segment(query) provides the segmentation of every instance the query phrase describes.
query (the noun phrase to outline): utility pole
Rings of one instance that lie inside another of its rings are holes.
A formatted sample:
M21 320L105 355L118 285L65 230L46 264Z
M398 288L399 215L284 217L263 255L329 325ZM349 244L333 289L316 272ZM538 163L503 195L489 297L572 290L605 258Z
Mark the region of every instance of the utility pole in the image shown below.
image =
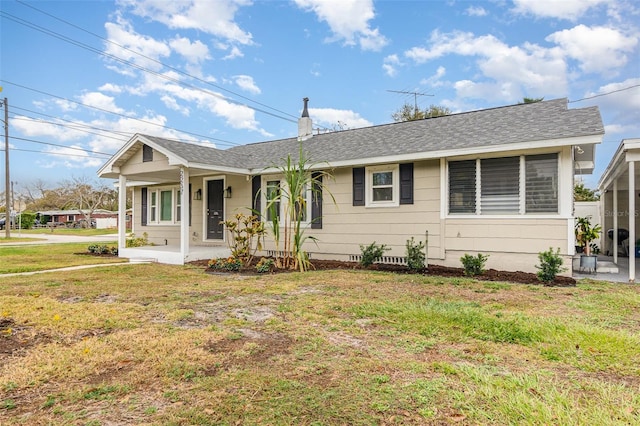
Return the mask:
M10 195L10 184L9 151L9 138L8 105L8 100L5 96L3 103L4 107L4 118L5 140L5 234L7 241L10 237L10 202L11 204Z

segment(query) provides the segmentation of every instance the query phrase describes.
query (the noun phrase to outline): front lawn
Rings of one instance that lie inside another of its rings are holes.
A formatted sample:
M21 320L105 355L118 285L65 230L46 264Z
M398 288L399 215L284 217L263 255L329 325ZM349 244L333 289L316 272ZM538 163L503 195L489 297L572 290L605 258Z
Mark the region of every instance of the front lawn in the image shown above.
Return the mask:
M332 271L250 276L205 274L201 268L148 264L101 268L5 279L0 282L0 416L5 424L159 424L235 425L510 424L615 425L640 423L640 289L636 286L583 281L577 287L563 288L364 271Z
M66 243L62 244L53 244L31 245L0 247L0 274L38 271L72 266L76 266L92 264L113 263L126 262L128 259L113 257L99 257L86 255L89 243ZM114 243L109 245L116 245L115 241Z

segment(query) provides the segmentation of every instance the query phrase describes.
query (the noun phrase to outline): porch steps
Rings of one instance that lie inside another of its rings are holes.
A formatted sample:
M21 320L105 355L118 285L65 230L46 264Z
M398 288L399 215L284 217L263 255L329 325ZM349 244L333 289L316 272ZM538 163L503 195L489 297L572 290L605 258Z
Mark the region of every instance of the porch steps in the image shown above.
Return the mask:
M597 262L597 271L590 271L584 270L580 268L580 258L581 257L577 256L573 258L573 271L579 272L604 273L608 273L615 274L619 273L619 267L614 263L610 261L598 259Z

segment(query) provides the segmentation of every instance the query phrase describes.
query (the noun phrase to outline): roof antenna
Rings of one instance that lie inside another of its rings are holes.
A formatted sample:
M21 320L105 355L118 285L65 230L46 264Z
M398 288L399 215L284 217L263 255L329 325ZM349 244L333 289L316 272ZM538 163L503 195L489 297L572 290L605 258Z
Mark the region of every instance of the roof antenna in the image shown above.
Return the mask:
M388 90L386 91L391 92L405 94L413 94L414 96L414 111L417 115L418 110L417 101L417 97L418 95L423 96L435 96L432 94L428 94L424 93L407 91Z

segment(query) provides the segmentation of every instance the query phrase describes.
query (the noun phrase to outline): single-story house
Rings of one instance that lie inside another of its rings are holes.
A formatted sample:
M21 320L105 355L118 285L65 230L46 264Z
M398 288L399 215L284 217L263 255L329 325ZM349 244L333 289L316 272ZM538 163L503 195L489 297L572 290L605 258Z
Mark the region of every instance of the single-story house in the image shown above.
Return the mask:
M251 208L265 213L267 188L281 183L277 168L289 154L296 161L300 148L316 170L330 171L334 179L323 183L334 197L322 196L320 203L309 203L307 234L318 239L304 244L312 259L355 260L361 253L360 244L385 244L391 249L387 254L390 261L403 261L407 239L427 240L428 262L459 267L462 254L489 254L487 267L506 270L535 271L539 252L558 247L568 266L575 251L573 204L574 175L593 172L595 147L605 134L598 107L569 109L566 98L466 112L425 119L314 135L306 104L298 124L298 137L243 145L224 150L136 133L98 172L100 177L118 179L121 210L120 218L124 218L126 186L133 187L133 232L138 236L145 232L154 247L125 249L125 227L120 225L119 244L121 257L149 257L161 262L180 264L199 258L211 258L228 254L222 222L239 212L248 213ZM274 247L267 245L264 254L270 254Z
M629 282L635 282L636 270L636 259L640 257L635 247L640 245L639 227L640 223L638 206L640 195L640 172L636 164L640 162L640 138L623 139L602 176L597 187L601 194L600 206L601 210L600 215L603 222L602 228L604 233L601 238L606 253L612 254L614 263L618 264L618 257L621 252L629 257ZM608 230L616 230L611 233L611 239L608 234ZM618 239L627 237L623 242Z
M86 217L82 210L74 209L69 209L67 210L49 210L36 212L36 218L41 225L65 224L72 225L86 220ZM101 218L117 218L119 212L115 212L103 209L97 209L92 212L91 217L92 219Z

